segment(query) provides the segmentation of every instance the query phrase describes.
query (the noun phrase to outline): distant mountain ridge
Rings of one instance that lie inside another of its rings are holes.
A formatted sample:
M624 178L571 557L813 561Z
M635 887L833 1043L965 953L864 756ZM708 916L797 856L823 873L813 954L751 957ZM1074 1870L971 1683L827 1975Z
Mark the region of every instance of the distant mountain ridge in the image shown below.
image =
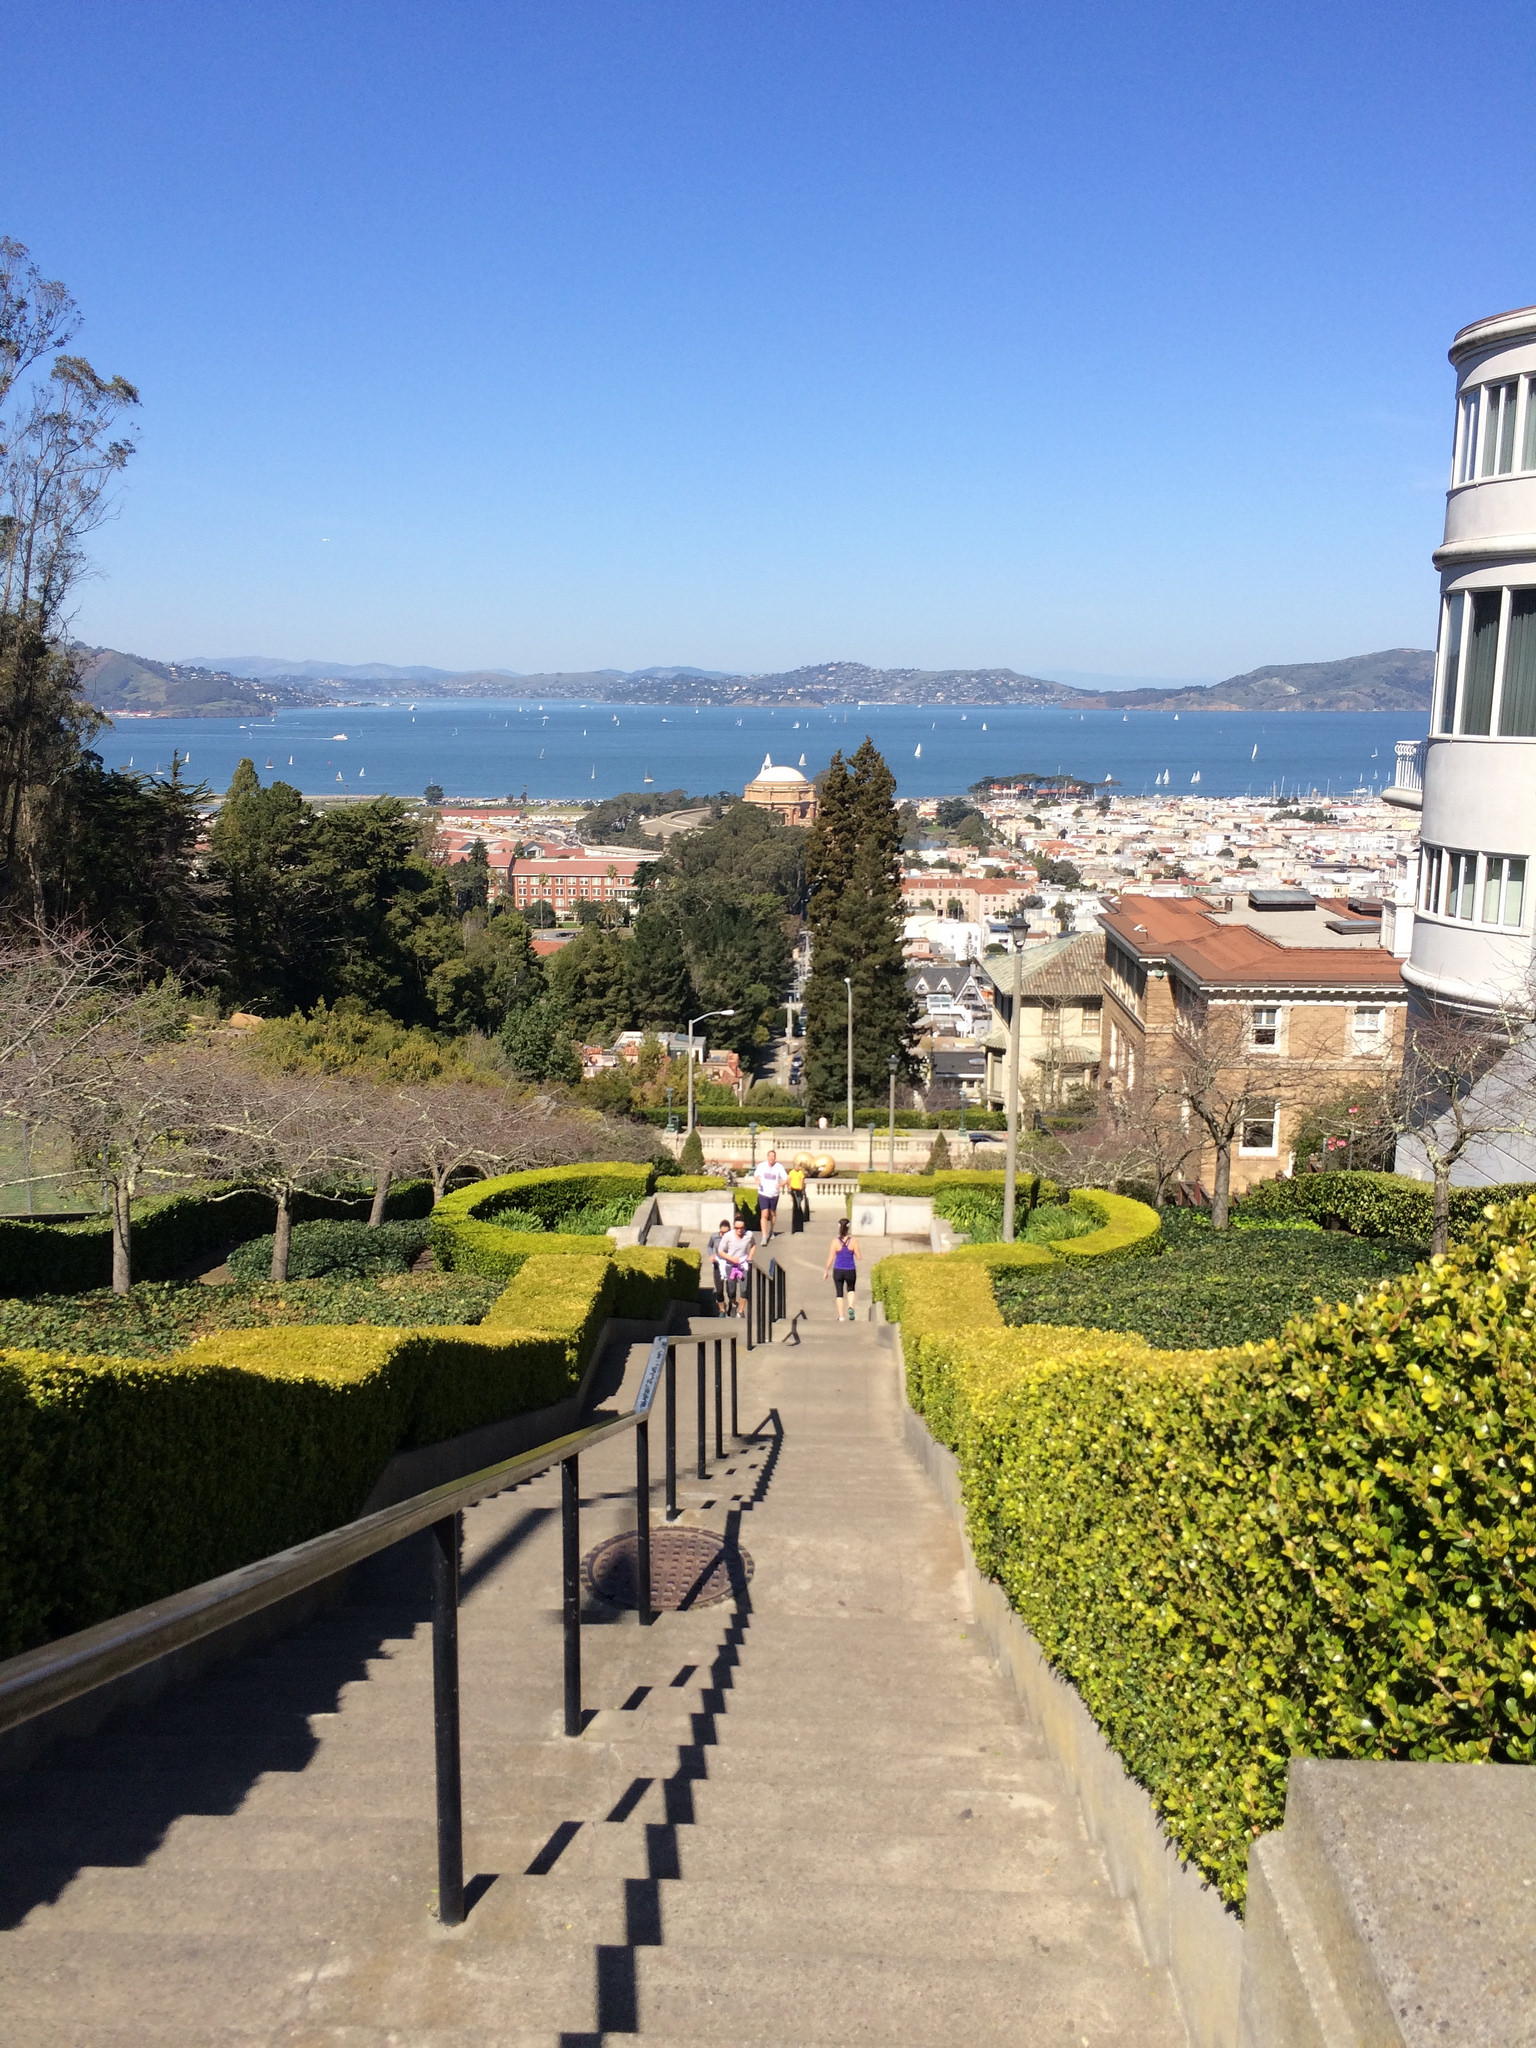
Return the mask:
M1090 690L1000 668L958 669L877 668L842 660L749 676L685 666L528 673L505 670L452 671L382 664L340 665L262 657L227 657L166 664L105 649L88 650L85 689L101 708L167 715L246 715L287 704L358 701L360 685L372 701L403 697L561 699L638 703L749 706L763 705L936 704L1084 709L1137 708L1201 711L1381 711L1423 716L1429 709L1434 657L1429 650L1393 649L1330 661L1270 666L1207 685Z

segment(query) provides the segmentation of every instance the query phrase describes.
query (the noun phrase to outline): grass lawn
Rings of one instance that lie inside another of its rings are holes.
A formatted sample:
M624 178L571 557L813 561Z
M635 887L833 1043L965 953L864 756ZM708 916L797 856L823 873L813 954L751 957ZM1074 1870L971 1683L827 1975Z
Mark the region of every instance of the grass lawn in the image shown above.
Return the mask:
M104 1289L78 1294L0 1300L0 1346L150 1358L167 1357L198 1337L226 1330L302 1324L370 1324L395 1327L476 1324L505 1287L504 1280L452 1273L392 1275L362 1280L315 1279L274 1286L270 1282L217 1285L144 1282L122 1297Z
M1345 1301L1378 1281L1412 1269L1425 1255L1422 1247L1393 1239L1365 1239L1315 1231L1243 1229L1216 1234L1203 1216L1175 1210L1164 1215L1165 1249L1161 1255L1084 1268L1019 1267L995 1274L995 1292L1005 1320L1012 1324L1040 1323L1134 1331L1161 1348L1217 1347L1276 1337L1289 1317L1310 1312L1316 1300Z

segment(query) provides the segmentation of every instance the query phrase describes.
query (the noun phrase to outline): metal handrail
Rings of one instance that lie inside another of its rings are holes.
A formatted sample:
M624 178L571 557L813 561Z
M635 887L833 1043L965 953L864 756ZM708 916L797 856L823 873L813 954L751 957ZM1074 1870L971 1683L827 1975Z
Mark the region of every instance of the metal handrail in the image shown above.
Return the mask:
M537 1476L553 1466L635 1426L642 1418L638 1409L630 1415L581 1430L369 1515L211 1580L0 1663L0 1733L77 1697L350 1567L493 1493Z
M0 1663L0 1734L354 1566L415 1534L431 1531L431 1551L439 1918L453 1926L465 1919L457 1624L463 1511L480 1500L561 1466L565 1734L574 1738L582 1733L580 1620L579 1455L632 1430L636 1437L637 1608L640 1625L652 1625L649 1430L652 1405L664 1378L666 1520L676 1519L676 1353L679 1343L697 1341L698 1477L707 1478L706 1339L654 1338L633 1411L562 1436L183 1591ZM737 1338L714 1337L714 1455L724 1457L723 1406L724 1346L729 1343L731 1436L739 1438Z

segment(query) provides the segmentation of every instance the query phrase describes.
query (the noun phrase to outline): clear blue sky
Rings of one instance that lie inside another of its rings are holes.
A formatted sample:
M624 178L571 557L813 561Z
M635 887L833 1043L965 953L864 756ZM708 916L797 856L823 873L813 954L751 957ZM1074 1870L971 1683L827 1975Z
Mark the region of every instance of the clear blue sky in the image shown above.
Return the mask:
M565 0L504 4L56 3L7 13L0 223L78 295L88 355L143 388L142 448L77 621L82 637L154 655L258 653L522 669L680 662L756 670L832 658L1196 677L1430 640L1452 414L1449 336L1470 318L1536 299L1536 40L1528 7L1389 4L775 0Z

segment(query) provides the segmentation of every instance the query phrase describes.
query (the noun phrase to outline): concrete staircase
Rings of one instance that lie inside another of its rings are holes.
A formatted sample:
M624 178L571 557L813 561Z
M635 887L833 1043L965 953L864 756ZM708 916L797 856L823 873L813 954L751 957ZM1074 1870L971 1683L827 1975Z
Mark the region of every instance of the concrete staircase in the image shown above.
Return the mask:
M430 1916L434 1875L430 1649L424 1552L406 1545L358 1572L344 1605L0 1783L0 2031L7 2048L276 2043L288 2048L570 2048L633 2037L684 2048L762 2043L1100 2047L1185 2041L1167 1975L1150 1969L1055 1767L995 1672L968 1615L954 1527L899 1440L899 1383L890 1332L833 1323L820 1233L784 1244L803 1341L742 1354L742 1424L756 1433L681 1494L687 1522L736 1531L756 1570L736 1600L637 1627L634 1616L593 1605L584 1632L588 1726L574 1742L560 1731L559 1516L554 1476L488 1501L466 1518L462 1652L467 1869L478 1874L466 1925L448 1932ZM631 1521L632 1445L623 1440L583 1462L583 1550ZM679 1385L684 1445L693 1413L688 1370Z

